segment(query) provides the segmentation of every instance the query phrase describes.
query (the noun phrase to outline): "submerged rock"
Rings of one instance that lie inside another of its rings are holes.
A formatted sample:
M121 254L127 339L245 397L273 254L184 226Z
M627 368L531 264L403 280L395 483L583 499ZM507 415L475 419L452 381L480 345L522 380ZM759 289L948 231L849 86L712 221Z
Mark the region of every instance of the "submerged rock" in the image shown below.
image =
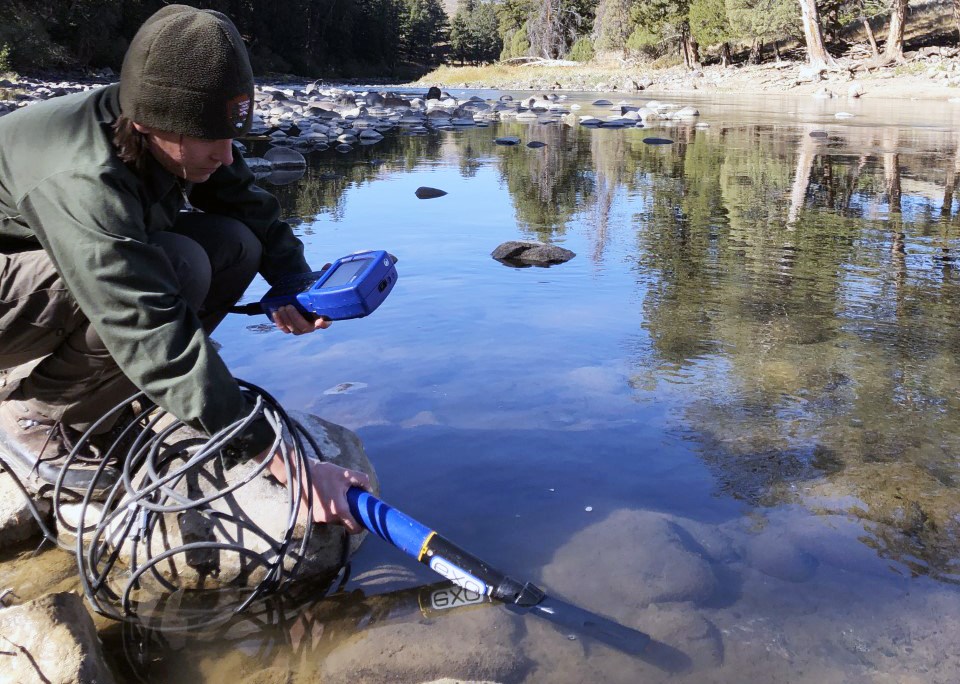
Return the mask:
M19 606L0 609L0 646L2 667L0 679L5 682L29 683L34 682L89 684L112 684L115 680L105 661L93 621L78 595L66 592L47 595Z
M494 142L499 145L504 145L509 146L516 145L520 143L520 138L513 136L507 136L503 137L495 138Z
M670 145L674 143L674 141L669 139L653 137L643 138L643 143L650 145Z
M644 511L622 510L613 513L605 520L582 530L557 552L543 574L545 585L574 601L589 602L599 611L621 621L635 619L639 611L652 604L688 602L701 605L713 596L718 585L709 561L700 547L687 532L665 515ZM601 569L595 566L594 559L602 552L608 555ZM622 549L618 554L611 549Z
M575 253L564 248L539 242L525 241L508 241L498 246L490 255L495 259L513 265L537 265L542 266L563 263L575 257Z

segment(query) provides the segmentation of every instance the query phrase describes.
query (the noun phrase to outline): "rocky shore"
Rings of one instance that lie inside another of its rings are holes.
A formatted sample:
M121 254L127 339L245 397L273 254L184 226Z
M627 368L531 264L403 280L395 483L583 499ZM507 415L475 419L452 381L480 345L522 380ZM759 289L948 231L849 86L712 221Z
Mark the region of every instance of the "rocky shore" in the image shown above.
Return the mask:
M663 92L735 93L744 94L775 93L800 95L828 92L833 96L845 96L854 84L869 98L902 98L947 100L960 97L960 49L945 47L930 47L907 53L902 63L880 66L865 58L839 57L835 67L822 69L810 67L801 59L790 59L757 65L743 64L726 67L714 64L691 71L681 66L659 69L630 60L607 60L582 64L564 61L533 61L525 64L478 67L443 67L422 78L414 86L438 85L442 87L513 90L579 91L632 93L648 90Z

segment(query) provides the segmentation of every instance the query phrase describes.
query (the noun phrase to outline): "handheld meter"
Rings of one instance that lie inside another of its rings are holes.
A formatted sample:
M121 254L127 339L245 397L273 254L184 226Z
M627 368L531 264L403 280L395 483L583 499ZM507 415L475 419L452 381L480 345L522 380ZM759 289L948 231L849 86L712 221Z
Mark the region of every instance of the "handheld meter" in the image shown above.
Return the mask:
M383 249L358 252L338 259L328 268L318 272L292 275L279 280L263 297L260 302L261 309L268 317L281 306L292 304L307 316L315 316L335 320L340 320L363 317L370 314L379 307L391 291L398 277L394 258Z

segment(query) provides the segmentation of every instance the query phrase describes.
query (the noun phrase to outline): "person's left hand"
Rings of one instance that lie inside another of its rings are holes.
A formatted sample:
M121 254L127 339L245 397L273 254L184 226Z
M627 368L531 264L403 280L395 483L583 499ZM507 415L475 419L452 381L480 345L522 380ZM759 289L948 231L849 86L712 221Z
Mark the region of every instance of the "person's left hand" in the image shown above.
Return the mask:
M312 321L307 320L299 310L298 308L292 305L284 305L273 311L272 318L277 328L285 333L299 335L315 331L316 330L328 328L332 322L328 319L320 317Z

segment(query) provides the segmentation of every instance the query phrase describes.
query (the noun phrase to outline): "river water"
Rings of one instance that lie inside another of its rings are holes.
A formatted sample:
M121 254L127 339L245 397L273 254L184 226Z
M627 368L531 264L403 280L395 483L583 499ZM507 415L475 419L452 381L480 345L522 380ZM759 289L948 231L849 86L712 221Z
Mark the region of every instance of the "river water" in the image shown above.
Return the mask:
M369 318L338 322L322 333L295 338L265 329L258 320L232 316L214 333L234 374L265 387L288 408L311 412L358 432L379 475L384 498L496 567L594 613L652 635L656 647L639 658L532 615L487 605L440 611L426 586L438 579L378 539L369 539L356 557L344 593L281 616L268 606L215 632L183 636L102 630L112 662L128 679L155 682L424 682L448 678L503 682L953 682L960 679L960 496L960 221L960 105L906 101L670 96L661 100L697 106L707 127L668 125L616 130L512 122L419 136L393 132L377 145L313 154L303 180L275 188L315 267L358 249L386 249L398 257L399 282L385 304ZM513 268L489 257L497 244L516 239L547 241L577 253L572 261L548 268ZM580 114L608 115L591 94L579 94ZM419 201L413 192L422 185L447 191L443 198ZM494 137L518 135L523 145L497 146ZM254 302L267 288L259 280L245 298ZM650 136L672 139L672 145L645 145ZM33 561L0 564L9 574Z

